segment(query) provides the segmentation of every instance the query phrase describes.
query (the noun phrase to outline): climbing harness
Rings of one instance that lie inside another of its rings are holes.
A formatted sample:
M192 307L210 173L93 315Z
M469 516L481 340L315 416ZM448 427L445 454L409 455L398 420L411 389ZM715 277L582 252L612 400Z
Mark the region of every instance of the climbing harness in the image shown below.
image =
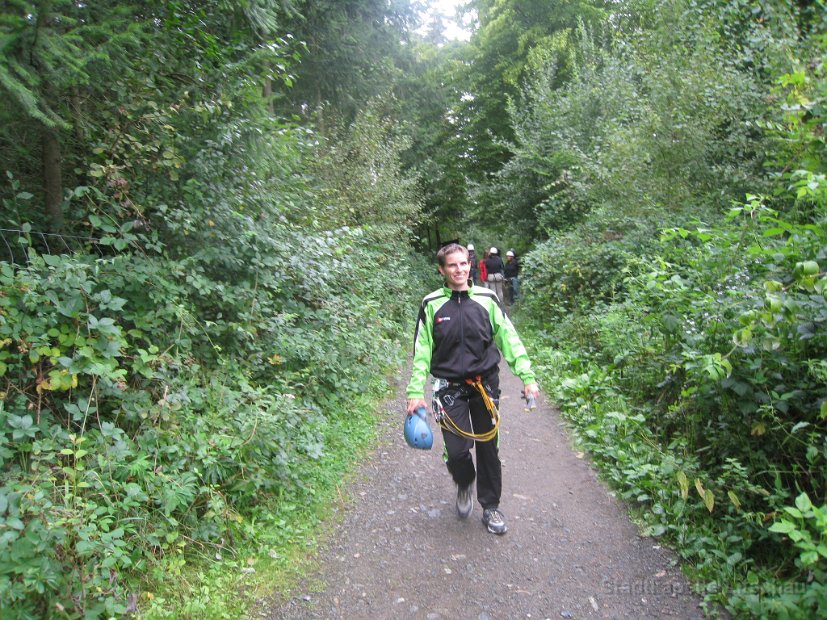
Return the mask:
M500 423L500 414L496 405L482 384L481 376L471 379L466 379L465 383L478 391L481 395L487 409L491 416L493 427L484 433L469 433L458 427L445 410L438 392L448 386L449 382L443 379L437 379L434 384L432 403L432 410L436 423L443 429L462 437L482 442L490 441L496 437Z

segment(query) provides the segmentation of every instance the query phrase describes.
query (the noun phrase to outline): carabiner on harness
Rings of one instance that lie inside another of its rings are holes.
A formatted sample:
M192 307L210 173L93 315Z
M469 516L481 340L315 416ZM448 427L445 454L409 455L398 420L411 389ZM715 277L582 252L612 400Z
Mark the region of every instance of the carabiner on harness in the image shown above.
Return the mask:
M439 396L439 392L449 386L450 384L448 380L440 378L435 378L432 388L432 398L431 407L433 416L435 421L440 427L444 427L443 420L447 415L442 402Z

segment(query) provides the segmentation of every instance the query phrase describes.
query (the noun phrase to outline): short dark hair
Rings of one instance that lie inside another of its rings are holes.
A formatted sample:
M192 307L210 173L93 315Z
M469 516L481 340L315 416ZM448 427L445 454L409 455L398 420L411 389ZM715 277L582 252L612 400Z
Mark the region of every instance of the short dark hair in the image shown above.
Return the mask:
M446 256L453 253L462 252L467 259L469 255L468 250L462 245L455 243L450 243L439 250L437 254L437 260L440 267L444 267L446 262Z

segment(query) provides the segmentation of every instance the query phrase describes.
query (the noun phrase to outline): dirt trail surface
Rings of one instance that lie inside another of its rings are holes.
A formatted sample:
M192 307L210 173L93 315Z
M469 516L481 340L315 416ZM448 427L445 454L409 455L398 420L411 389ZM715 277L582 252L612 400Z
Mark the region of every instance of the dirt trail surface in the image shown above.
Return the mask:
M470 519L460 521L455 510L456 489L442 461L442 434L436 431L432 451L409 449L403 437L404 396L387 403L377 446L345 493L348 499L339 509L344 512L320 552L318 573L311 576L291 600L261 603L259 618L280 619L442 619L505 620L524 618L703 618L699 602L669 553L653 539L640 536L620 501L611 496L587 461L573 451L558 413L541 397L536 410L526 414L519 396L522 384L506 367L501 371L501 432L500 453L503 463L503 492L501 506L509 530L503 537L490 534L481 522L482 509L476 501Z

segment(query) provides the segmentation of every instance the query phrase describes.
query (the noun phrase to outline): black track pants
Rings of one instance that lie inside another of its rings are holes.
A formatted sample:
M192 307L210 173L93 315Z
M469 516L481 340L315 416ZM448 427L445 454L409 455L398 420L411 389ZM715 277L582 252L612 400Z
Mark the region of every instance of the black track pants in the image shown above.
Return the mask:
M457 435L443 428L446 464L455 482L461 486L465 486L477 480L477 498L483 508L495 508L499 506L502 484L501 463L498 452L499 433L489 441L477 441ZM440 391L438 395L447 414L459 428L466 432L477 434L488 432L493 427L493 421L481 395L475 387L468 385L450 386ZM494 373L483 382L487 392L499 407L499 374ZM476 471L470 451L476 444Z

